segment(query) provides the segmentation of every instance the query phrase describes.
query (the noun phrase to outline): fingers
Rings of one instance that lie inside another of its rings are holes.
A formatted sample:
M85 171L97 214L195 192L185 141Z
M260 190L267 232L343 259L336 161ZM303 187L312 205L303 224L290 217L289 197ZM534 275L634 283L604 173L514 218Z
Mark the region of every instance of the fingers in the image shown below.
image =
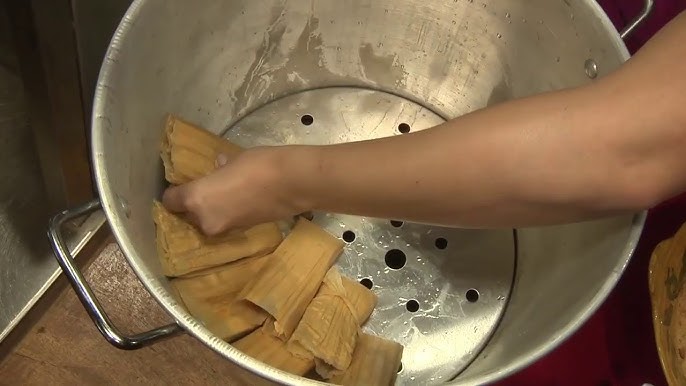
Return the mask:
M178 186L171 186L164 191L162 198L162 202L166 209L181 216L197 227L205 234L209 236L218 234L222 232L230 225L227 219L217 214L214 209L208 209L208 204L214 208L216 207L208 197L216 197L216 192L214 195L212 187L216 187L216 177L206 176L206 177ZM230 158L224 154L220 154L215 160L215 168L218 169L226 165L230 162Z
M185 185L181 186L176 186L170 187L166 189L163 195L162 200L163 204L169 211L177 213L183 213L188 211L186 193L187 189Z
M163 204L170 212L181 213L189 212L188 203L188 188L190 184L186 184L179 186L172 186L165 190L162 199ZM229 163L229 157L224 154L219 154L215 160L215 168L220 168Z

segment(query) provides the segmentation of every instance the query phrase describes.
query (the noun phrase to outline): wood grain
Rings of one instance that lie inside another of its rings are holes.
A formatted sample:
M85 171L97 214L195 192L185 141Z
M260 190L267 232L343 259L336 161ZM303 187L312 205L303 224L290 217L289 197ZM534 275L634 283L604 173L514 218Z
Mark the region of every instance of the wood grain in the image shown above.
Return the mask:
M217 354L192 337L185 335L175 337L136 351L123 351L110 346L99 333L70 287L64 288L50 308L42 315L9 355L0 364L0 385L74 385L161 385L165 384L190 385L220 384L225 385L257 385L270 384L257 378ZM139 332L171 321L140 283L115 244L109 244L85 271L85 275L113 322L125 333Z

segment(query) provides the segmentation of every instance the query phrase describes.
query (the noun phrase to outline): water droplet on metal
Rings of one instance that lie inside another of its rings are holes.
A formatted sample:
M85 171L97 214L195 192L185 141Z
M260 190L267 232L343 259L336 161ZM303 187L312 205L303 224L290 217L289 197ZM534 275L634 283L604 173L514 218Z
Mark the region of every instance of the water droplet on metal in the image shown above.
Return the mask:
M511 16L509 12L508 11L505 15L506 18L510 18Z
M592 59L587 59L584 64L585 73L589 78L594 79L597 77L598 73L598 67L596 62Z
M496 35L498 39L502 38L502 35L500 33L496 33L498 34Z

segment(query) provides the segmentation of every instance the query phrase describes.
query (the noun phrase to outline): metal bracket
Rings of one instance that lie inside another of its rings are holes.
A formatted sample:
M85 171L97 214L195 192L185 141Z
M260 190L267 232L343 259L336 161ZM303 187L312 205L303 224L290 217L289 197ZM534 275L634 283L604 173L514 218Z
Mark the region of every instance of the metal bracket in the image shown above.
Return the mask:
M59 264L84 307L100 332L108 342L119 349L130 350L138 349L179 333L183 331L179 325L174 323L141 333L130 336L123 335L112 323L80 271L76 266L73 258L64 240L61 230L65 222L92 212L101 209L101 203L99 199L95 199L77 208L70 210L66 210L55 216L50 220L48 234L53 250Z

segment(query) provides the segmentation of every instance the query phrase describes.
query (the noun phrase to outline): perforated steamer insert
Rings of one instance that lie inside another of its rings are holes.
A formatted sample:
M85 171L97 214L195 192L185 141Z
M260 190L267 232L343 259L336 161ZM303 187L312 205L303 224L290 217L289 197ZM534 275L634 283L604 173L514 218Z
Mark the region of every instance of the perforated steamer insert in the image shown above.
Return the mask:
M378 295L378 305L364 329L368 332L393 339L404 345L403 363L399 371L398 384L422 384L451 379L469 364L487 343L507 305L515 270L515 234L513 230L470 230L435 227L389 220L323 213L315 213L312 220L346 242L346 247L337 264L344 275L358 280ZM364 140L403 134L428 128L444 122L442 118L419 104L391 94L366 89L333 87L306 91L275 100L253 111L226 131L225 137L243 146L298 144L331 144ZM377 162L393 163L395 159L378 159ZM450 179L450 169L446 168L446 179ZM388 191L388 195L404 193Z

